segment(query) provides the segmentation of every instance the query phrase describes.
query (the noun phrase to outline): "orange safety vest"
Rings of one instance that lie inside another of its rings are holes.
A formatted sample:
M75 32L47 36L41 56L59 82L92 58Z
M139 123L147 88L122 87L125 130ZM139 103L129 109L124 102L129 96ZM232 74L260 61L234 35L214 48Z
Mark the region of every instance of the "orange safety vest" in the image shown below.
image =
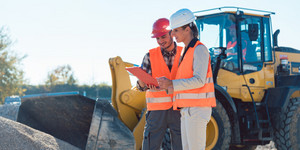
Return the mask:
M229 41L227 45L227 49L230 49L235 47L237 43L237 41L234 42L230 41ZM247 60L245 59L246 53L246 47L242 50L243 56L243 60ZM228 52L227 55L228 56L233 55L237 55L237 52L233 53ZM245 40L244 41L247 45L247 41Z
M213 79L211 65L210 61L210 57L209 55L209 60L207 73L206 78L206 82L203 87L199 88L186 90L178 91L174 91L174 97L175 101L173 103L173 109L177 109L177 107L215 107L216 105L216 101L215 96ZM198 40L194 47L188 49L178 69L175 80L178 79L185 79L193 77L193 61L195 48L199 45L204 45L199 41Z
M175 79L175 78L177 71L181 52L183 47L177 46L177 50L171 71L171 73L165 61L161 52L161 48L159 47L149 50L150 60L152 73L152 77L156 78L165 76L167 78L171 80ZM149 90L146 91L146 96L147 110L166 110L171 108L173 104L172 100L173 94L167 94L165 90L162 90L157 92Z
M234 42L230 41L229 41L227 45L227 49L229 49L235 47L237 43L237 41Z

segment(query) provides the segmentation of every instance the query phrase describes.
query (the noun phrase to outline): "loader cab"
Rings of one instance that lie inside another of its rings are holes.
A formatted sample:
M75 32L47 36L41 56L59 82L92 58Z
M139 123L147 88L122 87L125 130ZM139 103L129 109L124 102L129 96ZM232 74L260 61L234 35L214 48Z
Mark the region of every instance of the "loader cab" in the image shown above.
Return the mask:
M235 11L221 11L229 7L224 7L216 9L217 13L211 13L200 11L201 15L196 15L200 12L195 12L196 22L199 32L199 40L208 48L211 58L211 62L213 70L213 76L215 84L220 87L229 95L236 110L236 118L229 117L232 127L238 129L238 133L232 133L231 145L255 145L262 144L266 141L269 142L273 135L268 128L269 124L261 125L262 120L269 123L269 115L262 115L265 111L264 107L260 107L259 111L256 110L256 104L262 104L265 96L266 89L275 87L274 74L274 61L270 15L273 13L265 12L261 12L254 9L255 13L249 13L248 9L235 7L231 7ZM218 100L227 111L229 116L231 115L231 111L223 97L216 96L217 102ZM223 129L222 124L218 124L214 129ZM217 114L212 116L217 120ZM210 123L208 127L212 126Z
M225 12L201 16L197 16L196 23L199 30L199 40L205 44L209 50L212 58L212 63L215 63L217 55L215 55L215 47L223 47L227 49L226 54L227 58L224 59L221 64L221 68L233 73L238 74L248 74L254 72L260 71L263 67L263 62L272 62L272 51L271 38L272 34L270 27L270 16L268 16L245 14L241 11L234 12Z
M234 11L222 11L221 13L219 8L217 13L198 12L194 12L197 20L195 21L199 31L199 39L209 50L211 57L211 62L214 73L214 79L216 83L225 89L231 96L244 102L251 102L252 99L246 86L249 86L253 94L253 99L258 102L263 100L265 92L264 90L275 86L274 75L274 61L271 25L271 20L270 16L273 12L257 12L253 13L245 10L242 11L241 8L234 7ZM217 59L220 54L219 49L225 49L225 56L217 66Z

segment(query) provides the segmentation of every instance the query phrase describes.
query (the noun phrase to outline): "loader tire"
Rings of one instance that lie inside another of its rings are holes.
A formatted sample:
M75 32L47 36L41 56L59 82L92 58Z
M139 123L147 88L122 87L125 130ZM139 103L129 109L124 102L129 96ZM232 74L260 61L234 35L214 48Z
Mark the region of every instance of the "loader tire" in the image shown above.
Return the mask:
M216 99L217 106L212 109L212 118L210 122L208 123L207 128L207 134L206 149L221 150L228 150L230 145L231 139L231 126L230 122L229 117L225 109L221 103L217 100ZM217 129L218 130L218 134L215 134L212 135L213 132L214 134Z
M281 114L280 112L280 117L278 122L279 123L275 125L275 145L278 150L299 150L300 148L300 97L296 97L298 98L294 98L290 99L287 107Z

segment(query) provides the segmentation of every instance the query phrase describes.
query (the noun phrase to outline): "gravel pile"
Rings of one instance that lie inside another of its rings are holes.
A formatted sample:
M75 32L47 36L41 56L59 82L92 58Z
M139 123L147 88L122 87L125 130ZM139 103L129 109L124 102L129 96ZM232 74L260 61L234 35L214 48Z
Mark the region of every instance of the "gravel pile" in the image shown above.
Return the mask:
M58 139L50 135L40 131L31 128L15 121L17 118L18 111L19 109L19 105L0 105L0 150L24 149L39 150L43 149L56 150L74 150L78 149L78 148L68 143ZM274 147L274 142L270 142L269 144L265 145L260 145L254 150L276 150L275 145Z
M273 141L269 142L271 143L265 145L261 145L257 146L255 150L277 150Z
M19 107L21 105L7 104L5 105L0 105L0 149L3 150L19 150L23 149L38 150L44 149L51 150L75 150L80 149L68 143L58 139L50 135L40 131L34 129L23 124L16 122L15 122L17 118Z
M19 150L23 149L38 150L46 150L44 149L51 150L77 150L80 149L72 145L61 140L57 139L50 135L31 128L27 126L17 122L1 117L0 118L0 149L3 150Z

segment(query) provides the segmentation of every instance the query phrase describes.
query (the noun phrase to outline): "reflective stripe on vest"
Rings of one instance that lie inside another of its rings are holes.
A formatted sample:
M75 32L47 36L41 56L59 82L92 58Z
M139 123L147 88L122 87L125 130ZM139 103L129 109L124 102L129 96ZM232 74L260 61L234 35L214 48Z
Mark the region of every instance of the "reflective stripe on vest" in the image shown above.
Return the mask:
M177 110L177 107L215 107L216 105L215 95L214 90L214 86L212 72L210 60L210 56L209 55L208 71L207 69L206 81L203 87L192 89L180 91L176 91L174 92L174 96L175 102L173 102L173 108ZM193 61L195 48L199 45L204 45L199 41L198 40L194 47L188 49L179 67L177 72L176 79L185 79L193 77Z
M175 99L198 99L211 98L215 97L215 93L213 92L208 92L206 93L180 93L176 94ZM214 78L210 77L206 79L206 83L205 84L209 83L213 83L213 79Z
M169 97L164 97L150 98L146 98L146 102L149 103L161 103L168 102L172 102L171 98L168 96Z
M182 51L182 47L177 46L177 50L171 71L171 73L165 61L161 52L161 48L159 47L150 50L149 53L151 66L152 76L155 78L166 76L165 77L171 80L175 79L175 77L177 72L181 51ZM146 90L146 97L147 109L150 110L166 110L171 108L173 103L172 100L173 95L171 94L167 94L165 90L159 91L157 92L148 90L147 92Z
M211 92L207 93L184 93L178 94L174 97L177 99L200 99L211 98L215 97L215 93L214 92Z

